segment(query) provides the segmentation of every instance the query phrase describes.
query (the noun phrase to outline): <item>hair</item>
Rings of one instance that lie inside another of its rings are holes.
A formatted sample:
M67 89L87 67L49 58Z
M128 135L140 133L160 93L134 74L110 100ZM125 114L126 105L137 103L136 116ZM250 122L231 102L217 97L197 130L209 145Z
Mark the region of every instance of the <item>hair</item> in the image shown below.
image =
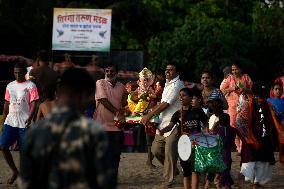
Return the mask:
M104 67L104 69L111 67L115 68L116 74L118 72L118 68L117 64L111 63L106 63Z
M180 73L181 72L181 68L180 68L179 64L175 63L167 63L166 66L171 65L175 67L176 71L176 72Z
M192 91L192 96L199 98L197 99L202 99L202 92L198 89L191 89Z
M50 60L50 58L48 52L44 50L42 50L38 52L37 55L37 60L48 63Z
M239 64L235 63L234 63L230 66L235 66L240 69L240 68Z
M226 113L222 113L219 117L219 124L222 126L226 126L224 127L229 126L230 126L230 116Z
M64 71L64 73L62 74L58 83L58 88L61 94L62 93L70 93L77 94L85 92L89 94L91 94L93 93L95 89L95 85L94 81L87 71L83 69L71 67Z
M211 105L212 113L217 114L221 114L223 111L223 101L221 99L217 98L215 99L210 100Z
M186 93L188 95L186 96L192 97L193 96L192 89L186 88L187 87L183 88L179 91L181 92L181 91Z
M202 70L201 76L201 78L203 74L208 74L211 79L214 79L214 76L212 72L207 70L203 71Z
M48 85L44 90L43 92L45 93L45 97L48 99L55 99L55 97L56 85Z
M23 62L17 62L14 67L15 68L17 68L22 69L26 74L27 72L27 65Z

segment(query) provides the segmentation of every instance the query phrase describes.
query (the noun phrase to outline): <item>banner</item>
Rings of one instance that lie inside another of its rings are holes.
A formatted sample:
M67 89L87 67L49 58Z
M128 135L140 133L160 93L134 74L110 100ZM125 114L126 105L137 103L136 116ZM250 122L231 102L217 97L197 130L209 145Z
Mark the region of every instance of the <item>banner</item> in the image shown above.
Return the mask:
M53 26L52 43L52 50L82 51L97 51L108 52L110 49L111 25L111 16L112 10L108 9L88 9L58 8L54 8Z

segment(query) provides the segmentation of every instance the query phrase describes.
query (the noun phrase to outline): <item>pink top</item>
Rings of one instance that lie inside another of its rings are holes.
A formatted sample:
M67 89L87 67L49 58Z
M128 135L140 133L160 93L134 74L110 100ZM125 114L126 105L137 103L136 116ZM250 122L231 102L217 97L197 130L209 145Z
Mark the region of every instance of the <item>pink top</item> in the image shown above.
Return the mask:
M225 94L225 90L231 87L242 85L243 86L246 88L251 89L253 85L253 83L251 79L247 74L243 74L239 81L238 85L236 83L236 81L233 75L229 75L226 79L224 79L220 86L220 90ZM237 90L230 92L231 93L225 95L227 99L229 107L228 110L228 112L230 116L230 123L232 127L236 127L236 121L237 109L237 105L239 101L240 91L238 90Z
M117 82L114 87L110 82L105 79L101 79L96 82L96 92L95 96L96 102L96 112L94 113L94 117L95 121L99 122L102 126L105 131L121 131L121 129L117 128L114 124L114 117L115 115L101 104L98 100L100 99L107 98L108 100L115 108L120 109L122 106L122 99L125 92L125 88L123 84L119 82Z
M221 83L220 90L224 93L226 89L230 88L228 87L233 87L237 85L236 82L236 81L233 75L231 75ZM250 77L246 74L244 74L240 79L239 83L242 85L251 90L253 83ZM228 101L232 101L231 100L235 101L239 99L240 92L237 90L228 94Z

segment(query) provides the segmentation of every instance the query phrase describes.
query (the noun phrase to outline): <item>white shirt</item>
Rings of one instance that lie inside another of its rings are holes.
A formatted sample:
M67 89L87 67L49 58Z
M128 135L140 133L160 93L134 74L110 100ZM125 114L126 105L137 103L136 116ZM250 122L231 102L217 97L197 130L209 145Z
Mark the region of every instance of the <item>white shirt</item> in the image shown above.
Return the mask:
M213 115L211 115L208 122L209 124L209 129L210 131L219 120L219 116L218 118L214 113Z
M160 113L160 116L161 122L159 126L159 129L162 129L168 126L171 120L172 116L176 111L180 109L179 96L179 92L184 86L183 82L179 79L179 76L178 76L170 81L167 80L165 84L164 90L163 90L161 102L165 102L169 104L169 105L170 106ZM175 127L170 131L168 132L163 135L165 137L169 136L171 134Z
M12 127L25 128L25 122L28 118L30 114L31 110L31 102L35 100L40 99L39 98L36 86L33 82L29 81L22 82L20 83L16 81L13 81L7 85L5 96L5 100L10 102L9 103L9 112L4 123Z

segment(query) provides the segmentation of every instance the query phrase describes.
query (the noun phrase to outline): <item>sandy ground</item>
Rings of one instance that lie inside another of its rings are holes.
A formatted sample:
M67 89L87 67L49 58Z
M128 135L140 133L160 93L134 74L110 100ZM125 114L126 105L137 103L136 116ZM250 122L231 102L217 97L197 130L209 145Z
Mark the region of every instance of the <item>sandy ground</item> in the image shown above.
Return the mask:
M121 162L119 172L118 189L160 189L165 188L162 184L163 180L162 175L162 166L154 159L154 164L158 167L155 169L150 169L145 166L145 164L147 157L147 153L123 153L121 157ZM265 185L265 186L261 188L269 189L284 189L284 165L277 163L273 168L273 180ZM6 181L11 173L4 161L2 154L0 156L0 189L7 189L5 188L13 189L17 189L16 183L11 186L6 186ZM235 182L237 182L237 176L239 169L239 157L237 157L235 153L232 153L233 160L232 171L232 175ZM178 175L172 188L177 189L182 189L182 175ZM19 156L17 152L12 152L18 166L19 162ZM246 183L245 188L252 188L252 185L250 183ZM200 189L204 187L200 183ZM238 188L235 184L232 188ZM215 188L212 184L211 188ZM278 158L276 155L276 159Z

